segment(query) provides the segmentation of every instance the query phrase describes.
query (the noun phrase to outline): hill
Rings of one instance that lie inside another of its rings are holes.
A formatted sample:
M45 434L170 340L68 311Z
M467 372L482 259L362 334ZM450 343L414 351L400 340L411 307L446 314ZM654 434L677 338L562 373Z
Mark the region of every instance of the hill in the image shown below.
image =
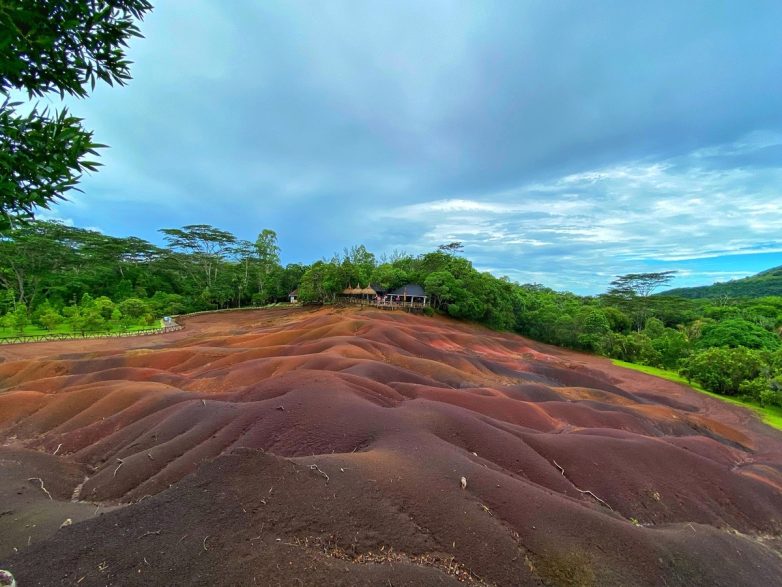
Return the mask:
M659 294L693 299L700 298L718 298L724 296L735 298L756 298L768 296L782 296L782 265L759 273L749 277L706 286L672 289Z
M781 575L782 437L743 409L722 403L678 384L614 366L609 361L439 317L430 318L380 310L287 308L195 316L186 319L184 330L155 338L68 341L0 347L0 567L13 571L20 585L280 584L293 585L745 585L774 584Z

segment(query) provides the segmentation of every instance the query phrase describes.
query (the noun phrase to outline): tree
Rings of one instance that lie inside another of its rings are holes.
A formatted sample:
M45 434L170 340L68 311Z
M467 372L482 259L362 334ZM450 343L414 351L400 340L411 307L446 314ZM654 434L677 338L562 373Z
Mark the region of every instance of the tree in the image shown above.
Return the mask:
M577 338L578 345L586 349L595 349L599 348L600 342L611 330L610 323L602 309L592 308L587 311L580 316L580 332Z
M235 259L239 262L240 266L235 278L235 283L237 291L237 302L239 307L241 307L243 295L249 290L250 276L250 268L256 259L255 254L256 250L254 245L250 241L242 240L238 240L232 249L232 253Z
M455 254L464 251L463 243L458 241L448 243L439 245L436 250L450 254Z
M260 303L264 303L268 301L269 277L273 270L279 266L280 262L280 249L277 243L277 235L275 231L268 229L263 229L256 239L255 246L257 252L258 262L258 273L257 277L258 289L258 295L256 298Z
M29 323L29 317L27 308L24 303L19 303L12 314L11 324L20 335Z
M611 287L608 293L613 294L624 295L631 294L643 297L648 297L658 288L669 283L673 278L677 271L664 271L662 272L636 273L619 276L611 282Z
M698 383L708 390L725 395L734 395L739 392L742 382L754 380L762 374L765 364L759 352L742 347L736 348L711 348L693 354L683 362L681 372L688 380L692 380Z
M98 164L91 159L103 145L93 142L92 132L84 129L79 118L71 116L65 107L59 113L33 106L24 114L20 112L21 102L11 102L10 95L13 90L25 91L30 99L52 93L85 97L98 80L123 85L130 79L129 62L124 55L129 38L141 36L136 24L153 6L146 0L0 0L0 93L4 99L0 112L0 209L0 228L7 227L18 221L32 218L37 208L46 208L76 186L83 172L96 170Z
M734 348L740 346L753 349L760 349L773 350L781 346L780 338L775 334L764 329L756 324L740 319L729 319L718 323L707 325L703 330L701 337L697 343L697 348L720 347L730 347Z
M358 245L344 250L342 266L349 283L368 285L372 274L376 266L376 260L374 254L368 251L364 245Z
M233 246L236 242L236 237L229 232L207 225L186 225L181 229L160 229L172 249L184 252L189 256L179 258L181 264L186 270L190 270L193 263L200 269L196 272L190 271L191 277L205 289L210 289L217 278L220 263L232 250Z
M619 276L611 282L611 288L602 296L604 304L618 307L632 319L634 328L639 331L643 328L647 319L651 313L653 302L650 296L654 290L670 281L676 271L665 271L654 273L638 273Z
M47 305L39 315L38 318L38 323L47 330L53 330L62 322L63 318L53 307Z
M448 304L454 301L457 297L461 288L459 283L449 271L437 271L430 273L424 281L424 287L426 292L430 297L436 308L447 308Z
M105 296L101 296L94 300L93 304L96 309L103 319L107 321L111 320L112 316L115 306L114 302L109 298Z
M314 301L321 302L334 299L337 293L344 288L343 277L339 266L335 263L329 263L322 261L318 261L311 266L303 275L299 287L299 297L303 302Z
M62 284L58 274L63 265L74 261L74 253L69 236L79 229L71 229L55 222L32 222L18 228L0 234L0 287L13 290L16 296L16 301L33 307L39 297L45 297L51 289Z

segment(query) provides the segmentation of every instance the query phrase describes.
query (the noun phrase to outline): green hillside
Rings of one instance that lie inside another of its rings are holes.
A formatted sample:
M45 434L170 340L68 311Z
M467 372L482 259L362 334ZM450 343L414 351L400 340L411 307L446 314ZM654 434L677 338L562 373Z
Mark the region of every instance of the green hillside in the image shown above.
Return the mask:
M769 296L777 296L782 295L782 265L762 272L752 276L723 283L718 283L708 286L681 288L665 291L664 295L676 296L693 299L700 298L716 298L724 296L753 298Z

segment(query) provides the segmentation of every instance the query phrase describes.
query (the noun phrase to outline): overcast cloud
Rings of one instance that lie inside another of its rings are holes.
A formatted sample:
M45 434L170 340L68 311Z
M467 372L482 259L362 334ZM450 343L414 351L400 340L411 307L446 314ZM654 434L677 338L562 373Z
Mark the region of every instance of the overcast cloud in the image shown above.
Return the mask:
M454 239L466 242L465 254L481 269L580 293L601 292L616 273L652 269L680 269L677 286L738 277L782 262L782 43L779 39L780 2L402 2L281 2L161 0L141 28L147 38L132 43L133 80L127 88L102 88L72 107L110 148L103 156L104 169L83 181L84 193L52 211L56 216L112 234L134 234L158 241L157 228L208 222L250 239L267 226L278 231L285 261L308 262L359 242L378 252L402 249L417 253Z

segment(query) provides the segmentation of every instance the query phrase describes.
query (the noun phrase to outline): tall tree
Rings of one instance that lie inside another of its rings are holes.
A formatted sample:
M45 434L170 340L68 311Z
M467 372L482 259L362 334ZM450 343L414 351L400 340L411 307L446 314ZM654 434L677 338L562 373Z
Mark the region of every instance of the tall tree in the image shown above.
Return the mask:
M460 253L464 251L464 247L462 242L458 241L454 241L448 243L442 244L437 247L437 250L446 253L453 254Z
M677 271L666 271L662 272L634 273L619 276L611 282L611 286L607 293L603 295L604 302L618 307L632 318L635 329L639 331L643 328L647 318L651 315L652 300L651 295L655 290L671 281Z
M619 276L611 282L611 287L608 293L610 294L625 295L629 294L644 297L648 297L657 289L669 283L673 278L677 271L664 271L662 272L635 273Z
M272 273L280 264L280 248L277 243L277 235L275 231L268 229L263 229L259 234L255 242L255 246L257 253L257 263L258 271L257 275L258 293L256 299L261 303L267 302L269 298L269 279Z
M136 24L153 6L146 0L0 0L0 94L3 100L0 110L0 228L9 226L16 220L32 218L37 208L46 208L76 186L82 173L96 169L98 165L93 159L101 145L94 142L92 132L84 129L79 118L71 116L65 107L59 113L36 106L21 108L22 103L10 100L11 91L26 92L30 100L51 93L85 97L98 80L123 85L130 79L129 62L124 55L129 38L141 36Z
M239 270L236 274L235 282L237 293L237 304L241 308L243 296L249 291L251 267L257 260L255 245L251 242L246 240L239 240L232 248L232 254L239 264Z
M40 297L44 297L54 288L62 286L65 278L62 272L63 268L74 264L76 257L74 249L71 245L70 235L78 231L53 222L34 222L0 234L0 287L13 292L15 306L22 303L31 308Z
M183 266L189 270L192 261L200 270L196 272L191 271L191 277L206 288L211 288L217 279L220 262L230 253L237 238L229 232L207 225L186 225L181 229L159 229L166 235L164 238L173 250L186 253L189 257L179 258Z

